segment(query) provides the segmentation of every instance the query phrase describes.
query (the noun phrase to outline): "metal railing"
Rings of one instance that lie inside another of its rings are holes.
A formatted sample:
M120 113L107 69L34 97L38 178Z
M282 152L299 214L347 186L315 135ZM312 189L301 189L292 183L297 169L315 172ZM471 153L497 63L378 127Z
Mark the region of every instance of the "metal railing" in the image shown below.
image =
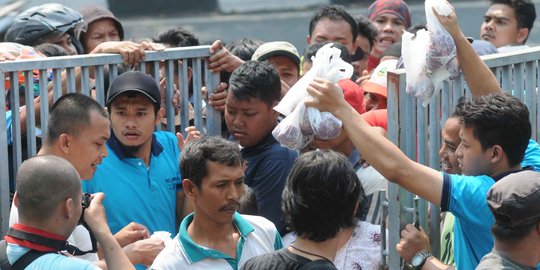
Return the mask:
M439 151L441 144L441 127L452 113L460 97L465 96L471 96L462 74L457 80L444 82L442 90L438 91L439 95L434 98L426 108L419 101L406 94L405 70L401 69L388 73L388 137L395 144L411 159L438 170L440 169ZM540 46L516 52L502 53L481 57L484 61L496 75L504 91L508 92L522 100L527 106L530 112L530 119L532 127L532 139L536 139L540 136L539 131L540 120L538 106L540 97L537 92L540 81L538 70L538 62L540 58ZM428 213L428 203L421 198L415 206L415 195L390 182L387 194L388 208L384 210L388 215L388 238L389 246L381 252L390 269L400 269L401 259L395 248L400 239L400 232L404 225L414 222L416 213L418 213L420 224L429 234L431 243L432 253L439 258L440 252L440 210L438 206L430 205ZM480 80L483 78L474 78Z
M16 172L23 159L22 148L27 149L27 157L34 156L38 149L37 140L45 141L46 127L51 102L56 101L63 93L80 92L87 95L93 94L100 104L105 105L105 89L106 78L110 83L118 75L119 67L124 62L119 54L92 54L17 61L0 63L0 81L10 80L10 89L17 89L8 97L11 108L12 120L10 136L12 141L8 142L8 127L6 123L6 110L0 110L0 165L0 195L1 231L2 235L7 231L8 225L10 204L9 171L9 159L11 159L12 172ZM196 47L177 48L154 52L146 52L145 60L137 65L125 69L135 69L149 74L155 78L158 85L161 77L165 79L165 104L172 104L176 74L180 91L180 109L181 127L189 127L189 88L193 89L192 99L194 112L194 124L199 130L211 135L221 135L221 113L217 111L211 106L207 106L203 118L203 105L202 86L207 86L209 96L219 83L219 73L213 73L208 70L209 46L194 46ZM25 103L26 123L21 123L26 129L26 134L21 132L19 106L21 102L18 94L19 85L18 76L21 72L24 77L24 85L37 86L39 90L39 112L34 109L34 87L25 87ZM167 130L175 131L175 119L173 106L166 106L167 124ZM6 108L6 91L4 83L0 83L0 108ZM192 75L191 86L188 76L188 69L192 69ZM41 136L36 135L36 128L40 128ZM12 155L8 157L8 147L10 147ZM40 119L34 119L37 112ZM21 139L25 134L26 142ZM33 78L35 73L39 79ZM53 94L49 101L49 93ZM89 78L92 73L94 79ZM37 121L42 124L36 126ZM63 86L63 76L65 81Z

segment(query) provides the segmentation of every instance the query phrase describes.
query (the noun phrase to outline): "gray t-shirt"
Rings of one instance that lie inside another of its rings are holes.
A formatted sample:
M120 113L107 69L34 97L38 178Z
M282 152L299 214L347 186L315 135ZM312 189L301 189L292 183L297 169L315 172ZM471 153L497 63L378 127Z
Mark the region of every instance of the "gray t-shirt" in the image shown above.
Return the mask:
M240 270L296 270L303 269L302 267L307 264L312 262L311 260L302 256L290 252L286 247L278 251L254 257L247 261ZM331 264L327 264L322 261L315 261L320 263L323 265L313 267L308 269L327 270L338 270Z
M492 269L499 270L535 270L538 268L529 266L523 265L512 260L504 254L493 249L492 251L484 256L475 270L494 270Z

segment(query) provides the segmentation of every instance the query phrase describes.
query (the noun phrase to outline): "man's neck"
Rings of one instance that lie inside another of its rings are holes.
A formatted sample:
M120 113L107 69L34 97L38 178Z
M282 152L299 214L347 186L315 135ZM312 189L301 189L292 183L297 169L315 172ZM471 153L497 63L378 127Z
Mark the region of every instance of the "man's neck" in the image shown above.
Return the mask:
M521 164L517 164L516 166L512 166L504 165L497 167L495 167L493 171L488 175L493 178L499 176L506 173L514 171L518 171L522 169Z
M536 267L540 261L540 246L537 240L531 240L527 236L522 240L518 242L510 244L499 241L495 241L495 245L494 248L498 251L504 253L508 257L515 262L532 267Z
M289 246L288 250L303 257L308 258L312 260L317 260L326 259L330 261L334 261L336 254L340 247L340 240L343 229L336 237L320 242L315 242L308 239L304 238L297 237L296 241Z
M201 215L194 214L192 222L188 225L187 232L193 241L200 245L220 251L236 259L236 245L240 236L238 230L233 222L223 225Z
M142 159L146 166L149 166L150 160L151 150L153 137L150 138L150 139L138 148L138 150L134 151L131 149L124 147L127 153L131 155L136 158Z

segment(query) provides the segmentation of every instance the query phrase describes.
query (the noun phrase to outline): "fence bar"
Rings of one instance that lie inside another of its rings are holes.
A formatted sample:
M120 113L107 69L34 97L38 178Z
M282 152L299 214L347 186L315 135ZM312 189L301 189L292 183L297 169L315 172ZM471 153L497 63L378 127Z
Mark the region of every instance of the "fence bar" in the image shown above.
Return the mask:
M6 116L7 110L0 110L0 156L5 157L4 162L0 162L0 200L1 226L0 230L2 236L6 234L9 223L10 201L10 189L9 184L10 180L9 177L8 146L7 129ZM6 100L4 97L6 96L5 81L5 76L3 72L0 72L0 94L0 108L6 108Z
M26 150L27 157L36 155L36 134L35 130L36 124L34 114L35 116L34 99L34 92L33 71L24 71L25 83L24 88L25 92L26 120Z

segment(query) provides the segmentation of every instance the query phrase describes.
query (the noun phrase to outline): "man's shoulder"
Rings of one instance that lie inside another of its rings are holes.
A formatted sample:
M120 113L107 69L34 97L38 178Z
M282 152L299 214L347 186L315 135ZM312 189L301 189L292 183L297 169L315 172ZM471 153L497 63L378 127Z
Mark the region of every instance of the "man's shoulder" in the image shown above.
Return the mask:
M178 235L172 239L174 240L164 248L158 255L155 259L150 269L187 269L189 263L183 252L179 239Z
M278 233L276 228L274 224L269 220L261 216L247 215L241 214L240 216L248 222L253 226L256 234L267 234L270 236L274 237ZM274 240L273 238L272 241Z
M531 269L532 270L538 268L522 265L501 254L495 250L493 251L485 255L480 262L476 269L479 270L497 269L504 270L527 270Z
M38 258L26 268L32 269L49 270L77 269L86 270L92 270L101 269L92 263L88 261L77 258L64 256L54 253L49 253L51 254L46 254Z

